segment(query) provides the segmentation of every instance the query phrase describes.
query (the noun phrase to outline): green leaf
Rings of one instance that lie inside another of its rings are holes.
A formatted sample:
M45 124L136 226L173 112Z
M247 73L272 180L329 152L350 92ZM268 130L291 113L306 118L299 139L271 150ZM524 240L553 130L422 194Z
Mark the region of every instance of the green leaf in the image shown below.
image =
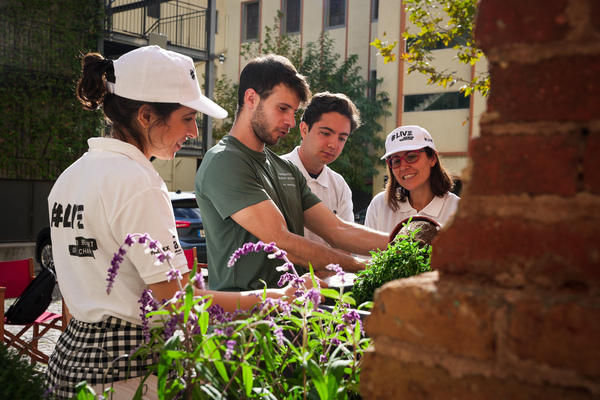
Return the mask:
M243 379L245 390L246 396L250 396L252 392L254 378L253 377L252 369L249 365L245 364L242 364L242 369Z
M308 359L303 365L303 366L312 379L312 383L313 383L319 395L319 399L329 399L327 383L323 374L317 363L313 359Z

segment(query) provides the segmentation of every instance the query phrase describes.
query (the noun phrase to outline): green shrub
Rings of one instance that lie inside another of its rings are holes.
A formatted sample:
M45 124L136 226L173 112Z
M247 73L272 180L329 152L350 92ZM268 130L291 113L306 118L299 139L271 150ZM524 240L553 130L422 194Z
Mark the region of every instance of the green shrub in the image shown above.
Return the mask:
M352 294L358 304L373 300L375 290L384 284L393 280L417 275L423 272L430 271L431 246L427 245L423 246L421 242L414 237L419 231L418 229L414 231L409 230L407 235L399 235L394 242L388 245L387 249L376 252L372 252L373 258L372 265L365 270L357 273L357 277L354 283Z
M2 344L0 344L0 399L38 400L42 397L44 392L43 377L33 366L29 365L28 359L24 359L14 352L9 350Z

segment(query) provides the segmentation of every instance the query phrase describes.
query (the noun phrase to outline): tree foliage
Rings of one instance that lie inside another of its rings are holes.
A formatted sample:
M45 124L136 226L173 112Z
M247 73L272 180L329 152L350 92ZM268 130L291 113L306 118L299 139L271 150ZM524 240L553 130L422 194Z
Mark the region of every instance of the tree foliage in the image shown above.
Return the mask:
M358 55L352 55L344 60L340 60L340 55L336 53L334 41L328 37L326 32L322 33L317 41L307 43L304 49L300 47L298 36L281 33L280 24L282 14L280 12L275 18L274 26L266 28L265 41L246 44L240 54L248 60L261 54L277 54L285 56L292 61L302 75L307 77L312 93L327 91L346 94L356 105L361 112L362 126L351 135L340 157L329 166L342 175L351 187L369 192L372 188L367 184L377 172L376 166L379 160L374 151L384 146L383 140L376 134L384 129L377 121L382 117L390 114L386 109L387 103L382 100L387 94L383 92L372 95L381 84L381 79L369 82L360 74L361 69L358 65ZM232 125L237 102L237 84L223 77L215 85L214 95L215 101L230 112L229 117L219 126L214 128L213 133L216 140L227 134ZM298 112L296 125L273 149L278 155L287 153L302 142L298 127L302 112Z
M4 46L0 54L0 103L2 107L0 135L0 177L15 179L54 179L86 149L86 139L96 133L100 125L100 115L84 111L77 102L74 93L77 76L80 70L78 54L97 49L98 36L102 33L100 10L96 1L73 2L66 0L52 1L33 0L3 2L0 6L0 33Z
M483 57L483 53L475 43L473 34L474 22L477 9L477 0L404 0L410 22L419 30L413 33L409 28L402 35L408 45L405 53L401 54L400 58L408 64L407 74L416 71L429 76L428 84L436 84L445 87L461 84L461 90L466 95L478 92L487 97L489 89L489 75L486 71L470 80L466 80L456 75L454 71L440 70L434 66L435 57L431 50L442 47L450 47L456 50L456 59L461 63L473 65ZM395 56L393 52L396 42L392 44L376 39L371 45L377 48L386 63L394 60Z

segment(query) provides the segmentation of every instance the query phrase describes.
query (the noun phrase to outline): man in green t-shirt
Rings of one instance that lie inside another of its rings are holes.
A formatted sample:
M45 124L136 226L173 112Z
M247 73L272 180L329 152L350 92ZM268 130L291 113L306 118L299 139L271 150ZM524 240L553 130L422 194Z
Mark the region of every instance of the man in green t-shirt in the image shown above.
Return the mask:
M350 253L368 255L371 250L387 247L388 234L371 230L363 226L341 220L311 192L302 173L290 162L282 159L264 145L275 145L295 124L295 112L310 99L310 92L305 79L285 57L270 55L257 58L249 62L240 75L236 118L230 133L206 153L196 177L196 197L202 216L207 241L209 285L212 290L237 291L263 288L265 281L268 287L276 287L281 273L275 269L283 261L269 259L264 252L246 254L231 268L226 265L234 251L248 242L275 242L278 247L286 251L290 260L298 267L308 269L309 262L321 277L327 273L326 265L338 264L347 271L354 272L365 268L365 261L334 249L338 248ZM331 248L303 237L304 225L330 244Z

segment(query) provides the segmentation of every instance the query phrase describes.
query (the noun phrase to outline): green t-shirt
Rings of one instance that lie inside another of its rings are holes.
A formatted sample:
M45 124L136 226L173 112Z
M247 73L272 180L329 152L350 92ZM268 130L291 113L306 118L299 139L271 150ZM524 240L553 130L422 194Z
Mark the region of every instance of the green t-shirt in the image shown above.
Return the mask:
M264 251L257 253L252 252L240 258L233 267L229 268L227 264L233 252L248 242L254 243L258 242L258 238L238 225L230 216L243 209L266 200L272 200L284 216L289 231L303 236L304 225L303 212L321 201L311 192L302 173L291 162L282 159L266 147L262 153L251 150L234 137L227 135L215 146L207 152L197 173L195 185L196 198L201 212L206 238L210 289L225 291L239 291L265 288L261 280L265 281L268 287L276 287L282 272L277 271L275 267L283 265L283 260L269 259Z

